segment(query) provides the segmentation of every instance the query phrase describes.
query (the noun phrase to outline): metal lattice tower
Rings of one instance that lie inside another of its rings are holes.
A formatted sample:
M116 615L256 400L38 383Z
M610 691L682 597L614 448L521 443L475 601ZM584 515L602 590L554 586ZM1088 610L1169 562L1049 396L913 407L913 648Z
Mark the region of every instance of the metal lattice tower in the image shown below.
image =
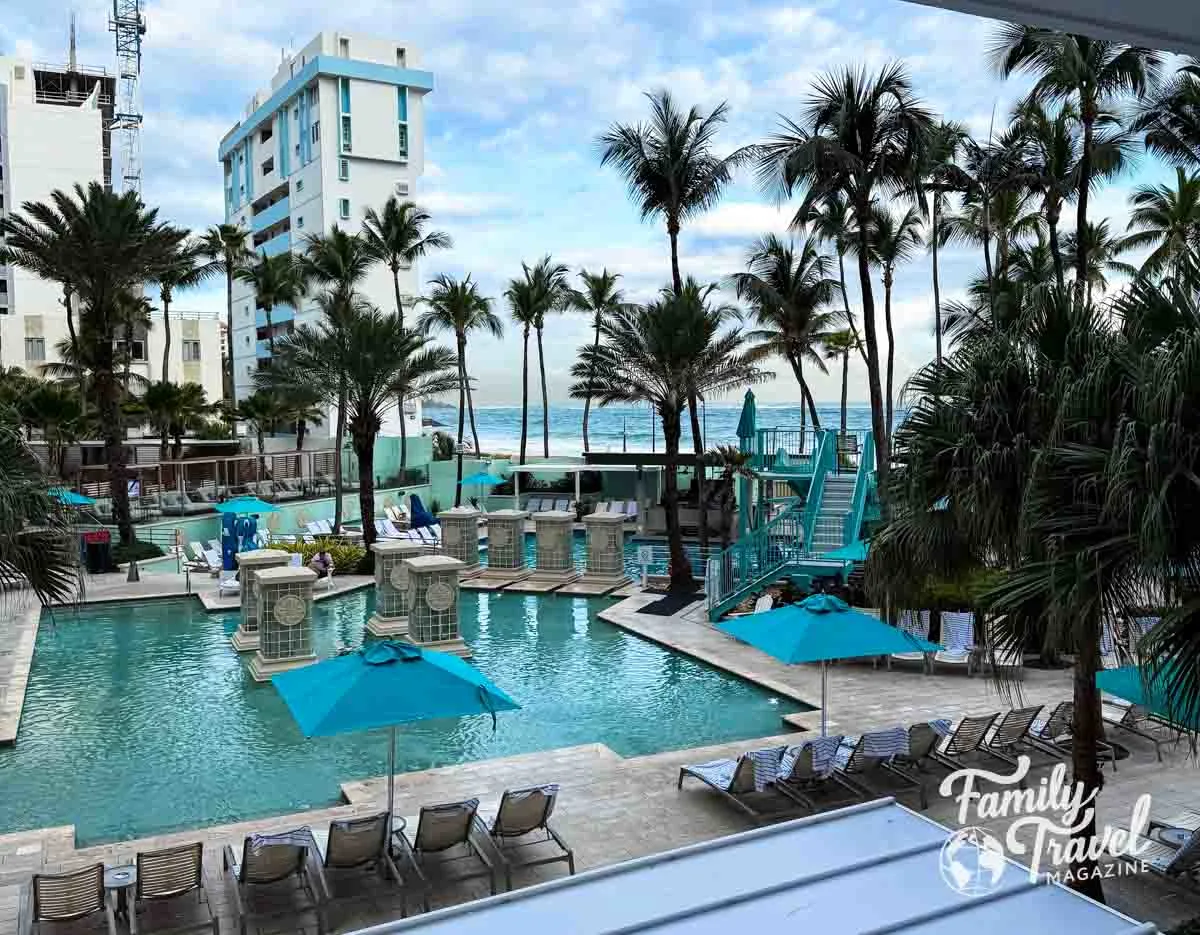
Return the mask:
M120 139L122 190L141 192L141 146L140 131L143 119L140 82L142 37L147 29L140 10L140 0L113 0L113 13L109 29L114 32L118 79L117 105L109 128Z

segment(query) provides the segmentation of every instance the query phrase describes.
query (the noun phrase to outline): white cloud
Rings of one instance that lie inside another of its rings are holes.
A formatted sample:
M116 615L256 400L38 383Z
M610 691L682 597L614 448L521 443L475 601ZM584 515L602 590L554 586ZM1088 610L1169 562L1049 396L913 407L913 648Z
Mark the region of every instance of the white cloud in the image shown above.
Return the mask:
M757 202L740 202L726 201L707 213L690 222L688 228L689 233L715 237L736 237L753 238L769 232L785 234L795 213L795 206L778 206Z

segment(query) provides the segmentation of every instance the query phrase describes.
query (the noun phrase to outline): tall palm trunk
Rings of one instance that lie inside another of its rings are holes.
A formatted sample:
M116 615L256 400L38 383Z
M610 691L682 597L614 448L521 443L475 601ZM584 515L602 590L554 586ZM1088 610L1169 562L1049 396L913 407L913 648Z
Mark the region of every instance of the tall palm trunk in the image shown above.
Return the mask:
M400 329L404 328L403 311L398 275L398 266L392 266L391 271L393 276L394 294L397 312L396 311L397 324Z
M802 362L799 357L789 354L788 359L800 388L804 404L812 421L814 433L820 431L821 426L814 399L803 373ZM802 408L801 415L803 424L804 409Z
M873 434L877 441L885 442L888 436L885 429L883 400L879 369L878 344L874 316L875 310L869 262L869 225L865 222L869 216L870 206L866 199L860 199L856 209L856 216L863 220L858 225L859 248L857 252L863 313L863 326L866 349L867 372ZM882 491L886 489L890 453L886 444L876 443L876 462L877 488Z
M123 367L123 388L127 394L129 388L132 359L132 348L134 333L134 328L133 321L129 320L124 325L125 357Z
M689 410L695 460L695 476L697 481L698 503L698 543L702 560L709 544L708 515L704 459L704 442L699 414L697 394L694 389L689 389Z
M890 445L890 439L893 423L894 387L894 357L895 343L891 310L892 289L894 282L894 270L887 266L884 273L885 303L885 326L888 345L886 371L886 418L887 436L884 441Z
M374 480L373 469L374 435L368 428L360 425L351 426L352 444L356 454L358 463L359 497L360 516L363 533L363 543L368 549L377 537L373 522L374 514Z
M404 408L405 398L403 393L398 393L397 398L398 415L400 426L401 447L399 468L400 472L400 483L404 485L404 477L407 461L407 433ZM398 279L398 266L391 266L393 278L394 292L396 307L397 327L402 330L404 326L403 317L403 308Z
M233 329L233 306L232 291L234 264L232 256L227 253L225 257L227 310L226 331L226 342L227 368L225 375L227 382L227 398L232 400L235 396L234 381L234 352Z
M858 353L866 367L867 359L864 342L860 340L849 304L844 260L845 250L840 248L837 253L838 257L840 286L844 302L844 310L847 323L855 340Z
M343 486L342 441L345 434L347 415L346 411L348 391L344 378L339 388L334 445L335 460L334 469L335 500L334 509L333 529L335 533L340 532L343 515L342 490Z
M1076 251L1077 269L1075 287L1075 303L1081 305L1084 300L1084 292L1088 279L1087 273L1090 248L1088 241L1087 216L1091 173L1091 149L1093 144L1094 104L1081 100L1081 120L1083 127L1082 151L1080 157L1079 171L1080 175L1076 225Z
M272 364L275 356L275 337L273 327L272 314L272 306L268 305L265 309L265 318L268 335L269 350Z
M588 390L585 399L582 424L583 448L585 454L590 451L589 434L589 421L593 384L595 376L594 364L589 376ZM600 343L601 316L597 314L594 321L595 333L593 347L593 354L597 353Z
M1058 238L1058 224L1060 216L1061 205L1056 201L1047 205L1046 214L1050 249L1055 270L1055 275L1058 288L1061 290L1065 288L1064 266Z
M467 369L466 356L466 344L464 340L462 351L462 378L466 393L467 410L472 434L475 456L480 455L480 444L476 426L475 415L473 405L473 394Z
M664 505L665 520L668 543L670 588L671 592L692 593L696 588L696 583L684 549L679 518L679 499L677 474L680 439L680 409L674 408L660 412L663 427L665 452Z
M940 297L939 255L938 239L939 231L939 207L940 197L936 192L933 196L931 218L932 272L932 280L935 308L935 351L937 363L941 363L943 354L942 343L942 319ZM841 433L845 434L845 425L843 424Z
M1101 697L1094 679L1100 663L1099 635L1102 621L1094 614L1090 625L1084 629L1079 642L1073 682L1074 722L1072 726L1072 763L1073 781L1081 786L1085 802L1095 789L1097 793L1103 787L1103 779L1098 761L1099 745L1102 735ZM1081 862L1072 868L1076 874L1073 888L1100 902L1104 901L1100 878L1092 861ZM1093 838L1096 831L1095 812L1085 827L1074 833L1073 838L1087 842Z
M543 329L540 321L535 325L541 388L543 424L543 457L549 459L549 431L548 408L548 396L543 349Z
M996 306L996 295L995 280L991 255L990 199L986 196L983 201L982 214L982 232L983 250L988 290L989 308L993 323L995 322Z
M169 426L169 422L164 420L160 427L160 461L166 461L168 454Z
M170 297L169 293L164 293L161 297L163 309L164 337L164 345L161 378L163 383L169 382L169 368L170 352L172 340L170 319L169 315Z
M682 280L680 272L678 256L678 238L680 226L677 220L668 220L667 228L670 244L673 289L677 296L682 292Z
M458 429L456 451L457 468L455 494L455 506L461 506L463 466L463 445L464 421L466 406L467 381L464 358L465 354L465 338L460 334L457 343L459 359L458 369L459 375L459 384Z
M848 390L848 377L849 347L843 351L842 370L841 405L840 410L840 435L845 436L847 432L847 412Z
M525 324L523 332L522 383L521 437L520 442L519 463L524 464L526 459L528 424L528 349L529 325Z
M111 343L101 342L97 349L100 359L94 371L94 385L96 393L106 460L110 479L110 495L121 544L131 545L135 539L130 510L126 463L120 409L120 398L116 376L113 370Z

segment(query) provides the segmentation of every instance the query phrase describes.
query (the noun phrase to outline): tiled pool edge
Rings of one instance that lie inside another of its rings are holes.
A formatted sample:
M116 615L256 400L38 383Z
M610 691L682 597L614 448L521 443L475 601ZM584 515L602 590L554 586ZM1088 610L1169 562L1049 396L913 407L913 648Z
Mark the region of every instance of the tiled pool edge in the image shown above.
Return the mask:
M7 664L0 662L0 739L0 745L8 746L15 743L20 723L39 626L42 609L40 603L33 602L30 606L21 608L10 619L0 622L0 646L6 647L0 651L0 660L7 656Z

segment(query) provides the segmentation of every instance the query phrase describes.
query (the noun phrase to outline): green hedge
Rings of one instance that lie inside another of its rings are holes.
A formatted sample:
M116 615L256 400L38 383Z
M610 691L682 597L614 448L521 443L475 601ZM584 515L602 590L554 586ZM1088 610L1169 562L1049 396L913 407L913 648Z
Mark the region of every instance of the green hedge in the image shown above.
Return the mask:
M117 564L123 564L132 560L143 561L163 556L165 552L157 545L139 540L135 540L135 542L128 546L118 543L114 544L112 551L113 562Z
M322 549L328 551L333 560L335 572L339 574L349 574L358 573L359 567L367 553L363 546L319 539L313 543L302 542L298 543L272 543L271 548L302 554L305 566Z

